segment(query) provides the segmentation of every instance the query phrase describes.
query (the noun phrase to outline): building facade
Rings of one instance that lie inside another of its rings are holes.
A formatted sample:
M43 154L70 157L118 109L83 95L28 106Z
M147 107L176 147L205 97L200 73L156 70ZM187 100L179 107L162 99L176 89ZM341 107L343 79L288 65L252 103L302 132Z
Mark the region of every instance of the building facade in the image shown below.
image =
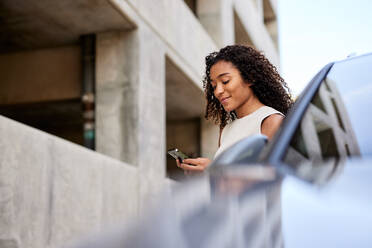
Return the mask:
M139 216L149 198L179 179L174 160L166 156L167 149L177 147L191 156L212 157L217 148L218 129L214 124L204 120L204 99L202 85L205 55L228 44L241 44L253 46L263 52L275 66L279 66L277 27L277 0L107 0L25 1L5 0L1 2L0 71L0 136L0 199L0 247L57 247L92 230L100 230L108 223Z

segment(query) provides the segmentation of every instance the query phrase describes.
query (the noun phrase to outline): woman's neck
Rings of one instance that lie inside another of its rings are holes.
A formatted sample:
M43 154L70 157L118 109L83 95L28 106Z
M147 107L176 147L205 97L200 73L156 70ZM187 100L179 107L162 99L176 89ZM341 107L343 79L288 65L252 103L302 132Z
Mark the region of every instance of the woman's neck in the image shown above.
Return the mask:
M259 101L259 99L255 96L246 101L242 106L241 106L235 110L236 113L238 118L241 118L250 114L254 112L258 109L265 105Z

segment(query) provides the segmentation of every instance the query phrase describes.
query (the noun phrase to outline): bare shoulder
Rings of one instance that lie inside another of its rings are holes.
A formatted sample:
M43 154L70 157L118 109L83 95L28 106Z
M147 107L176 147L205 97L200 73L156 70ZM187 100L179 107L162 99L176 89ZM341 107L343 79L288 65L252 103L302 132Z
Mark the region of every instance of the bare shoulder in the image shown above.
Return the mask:
M285 117L280 114L274 114L270 115L264 119L261 125L261 133L265 135L270 139L274 136L276 132L279 128L284 118Z

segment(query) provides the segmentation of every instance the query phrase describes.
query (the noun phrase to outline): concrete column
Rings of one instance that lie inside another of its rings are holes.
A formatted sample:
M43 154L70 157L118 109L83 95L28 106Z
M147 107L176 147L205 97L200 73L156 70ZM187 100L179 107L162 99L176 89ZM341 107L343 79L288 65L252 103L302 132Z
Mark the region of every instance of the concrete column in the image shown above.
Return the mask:
M151 192L155 192L163 186L165 175L166 144L165 97L165 49L160 39L149 29L143 24L137 30L128 32L112 32L97 35L97 85L96 89L97 99L96 112L97 138L96 143L97 151L139 167L139 187L141 199L146 200Z
M165 48L163 42L146 26L144 25L139 27L138 31L139 35L139 49L138 60L139 58L138 91L137 102L139 107L138 112L138 157L140 189L141 200L140 207L144 207L144 201L146 201L163 186L166 170L166 103L165 94L166 90L165 75Z
M264 7L263 3L264 4L263 0L256 0L257 12L258 15L260 20L263 22L264 22Z
M218 47L223 47L235 43L234 34L234 21L233 4L233 0L201 0L197 2L197 14L201 23L212 38L214 40Z
M97 35L96 52L96 135L96 150L99 152L128 163L138 165L138 121L139 117L138 94L139 89L138 84L139 65L138 64L138 38L136 30L129 32L110 32Z

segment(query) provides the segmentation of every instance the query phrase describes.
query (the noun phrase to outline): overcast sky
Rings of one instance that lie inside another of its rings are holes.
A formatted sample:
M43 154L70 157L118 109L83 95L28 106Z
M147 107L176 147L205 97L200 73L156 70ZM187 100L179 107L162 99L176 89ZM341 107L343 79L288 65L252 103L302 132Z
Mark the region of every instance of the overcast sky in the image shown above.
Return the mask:
M303 88L316 73L325 65L329 62L342 59L353 53L360 54L368 53L372 52L372 0L278 0L279 37L279 41L281 65L281 74L295 95L299 94Z

